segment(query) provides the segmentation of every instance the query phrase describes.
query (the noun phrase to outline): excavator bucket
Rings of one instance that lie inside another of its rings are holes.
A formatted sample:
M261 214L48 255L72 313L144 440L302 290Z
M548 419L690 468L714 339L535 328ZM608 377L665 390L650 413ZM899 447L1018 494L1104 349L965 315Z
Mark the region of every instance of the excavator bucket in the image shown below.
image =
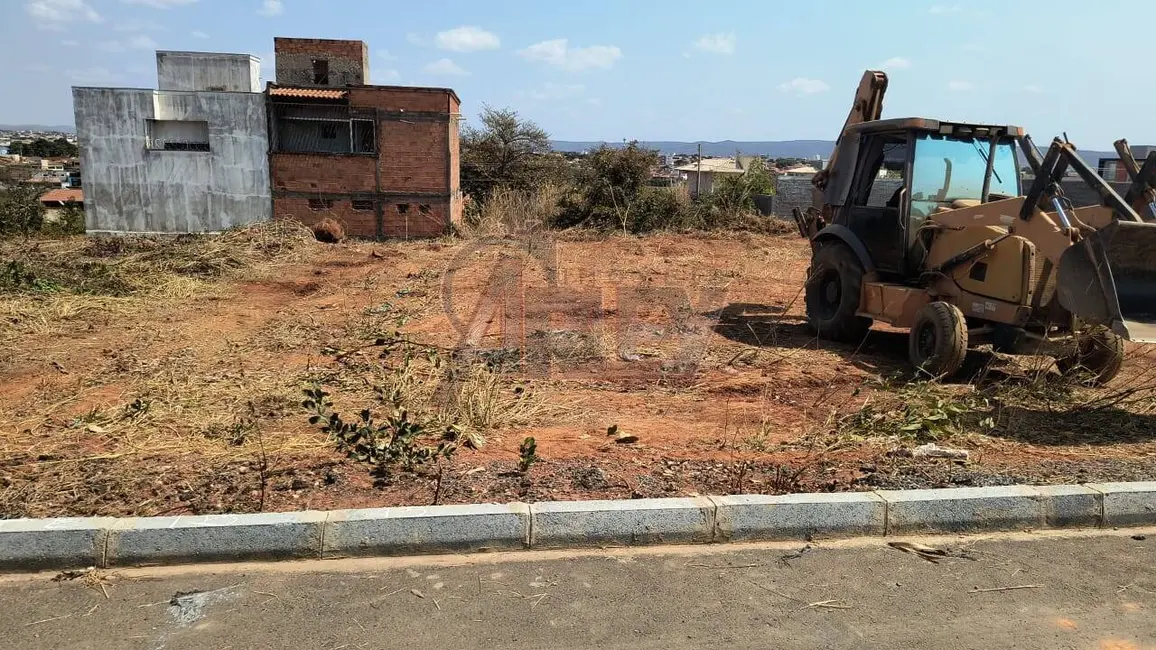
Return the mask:
M1156 343L1156 224L1130 221L1117 221L1088 235L1061 255L1057 278L1057 292L1062 306L1085 323L1110 327L1115 333L1128 340L1145 343Z

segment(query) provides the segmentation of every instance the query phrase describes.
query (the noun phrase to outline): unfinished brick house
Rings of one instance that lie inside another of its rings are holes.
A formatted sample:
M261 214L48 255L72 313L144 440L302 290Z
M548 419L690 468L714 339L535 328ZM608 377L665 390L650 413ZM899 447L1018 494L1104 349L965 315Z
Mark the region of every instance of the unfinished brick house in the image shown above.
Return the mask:
M462 218L462 201L459 179L459 99L452 89L369 85L368 50L362 41L275 38L276 81L267 87L273 215L277 218L293 218L310 225L329 216L343 223L348 235L363 237L424 237L441 235Z

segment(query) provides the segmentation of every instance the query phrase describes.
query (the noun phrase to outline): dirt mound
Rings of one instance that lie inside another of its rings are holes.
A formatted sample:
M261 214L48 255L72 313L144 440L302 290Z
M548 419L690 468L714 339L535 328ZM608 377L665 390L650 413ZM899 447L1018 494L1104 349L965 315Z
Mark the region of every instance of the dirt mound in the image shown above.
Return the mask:
M344 230L341 224L332 218L326 218L312 226L312 230L317 240L326 243L337 243L345 238Z

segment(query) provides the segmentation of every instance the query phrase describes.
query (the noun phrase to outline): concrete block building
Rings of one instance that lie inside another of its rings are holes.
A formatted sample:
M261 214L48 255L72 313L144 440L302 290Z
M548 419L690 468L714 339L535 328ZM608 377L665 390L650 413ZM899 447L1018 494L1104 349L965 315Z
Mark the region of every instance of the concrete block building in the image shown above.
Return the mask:
M444 233L463 216L459 176L459 99L452 89L369 85L364 83L369 77L368 49L362 41L276 38L276 81L267 88L270 143L269 165L275 218L293 218L311 224L330 216L343 224L348 234L361 237L429 237Z
M212 232L272 217L268 163L267 117L264 94L260 92L259 61L250 55L177 52L157 52L158 89L75 87L73 93L76 128L81 152L81 169L85 190L86 229L90 232L152 232L165 233Z
M158 89L74 87L73 99L85 189L86 225L89 232L212 232L269 218L293 218L310 225L328 216L339 220L351 236L375 238L438 236L463 216L459 176L459 99L452 89L369 85L368 47L361 41L276 38L276 81L261 92L259 60L251 55L157 51Z

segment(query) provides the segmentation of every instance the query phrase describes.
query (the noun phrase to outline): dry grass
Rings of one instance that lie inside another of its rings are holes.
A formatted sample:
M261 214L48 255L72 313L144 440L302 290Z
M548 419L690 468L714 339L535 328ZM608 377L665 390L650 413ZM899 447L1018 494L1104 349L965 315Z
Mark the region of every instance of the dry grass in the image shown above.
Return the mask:
M561 186L548 184L531 191L516 190L504 187L497 188L473 218L468 220L465 230L466 237L479 237L529 236L540 231L547 229L558 215L565 192Z
M309 230L295 221L269 221L231 230L219 235L177 236L129 236L112 238L75 237L27 242L15 239L0 241L0 317L10 325L0 332L0 344L20 335L50 336L62 333L80 322L109 319L148 310L155 304L170 304L195 297L222 296L220 281L245 274L249 279L271 271L275 265L301 260L300 252L313 238Z
M117 262L125 257L160 281L120 295L26 288L3 295L24 310L0 361L0 517L70 514L146 514L351 507L427 503L432 493L420 476L392 487L374 486L367 470L335 452L332 441L308 423L300 405L302 388L316 382L333 395L334 409L344 414L390 408L377 392L396 394L413 416L430 425L454 423L489 443L480 451L462 450L446 470L446 501L590 498L589 490L575 488L563 467L601 467L609 480L599 499L772 489L856 489L855 468L876 463L892 449L931 439L972 449L976 472L1001 462L1036 468L1048 458L1098 459L1132 472L1154 453L1153 359L1135 350L1128 370L1108 390L1062 389L1052 372L998 367L974 385L912 383L896 333L859 348L819 341L803 327L800 293L808 256L804 242L757 233L696 233L621 237L571 233L559 238L557 283L606 300L596 308L555 308L529 330L508 338L496 313L469 354L454 350L462 336L442 310L441 273L457 264L454 311L470 323L495 265L525 246L508 240L479 251L461 240L280 246L238 241L244 261L198 266L193 260L211 250L198 237L145 244L104 257L80 250L85 259ZM692 310L641 309L627 322L618 297L634 287L685 287ZM493 481L516 464L519 440L534 436L542 461L531 473L540 493L495 491ZM693 347L691 375L673 382L667 369ZM540 288L548 282L537 261L528 258L522 282ZM631 446L608 442L603 433L613 423L640 440ZM534 304L514 304L515 318L533 317ZM725 469L740 461L752 464L736 476ZM68 339L43 334L70 330L84 332ZM398 329L409 345L389 345ZM866 401L870 412L851 427Z

